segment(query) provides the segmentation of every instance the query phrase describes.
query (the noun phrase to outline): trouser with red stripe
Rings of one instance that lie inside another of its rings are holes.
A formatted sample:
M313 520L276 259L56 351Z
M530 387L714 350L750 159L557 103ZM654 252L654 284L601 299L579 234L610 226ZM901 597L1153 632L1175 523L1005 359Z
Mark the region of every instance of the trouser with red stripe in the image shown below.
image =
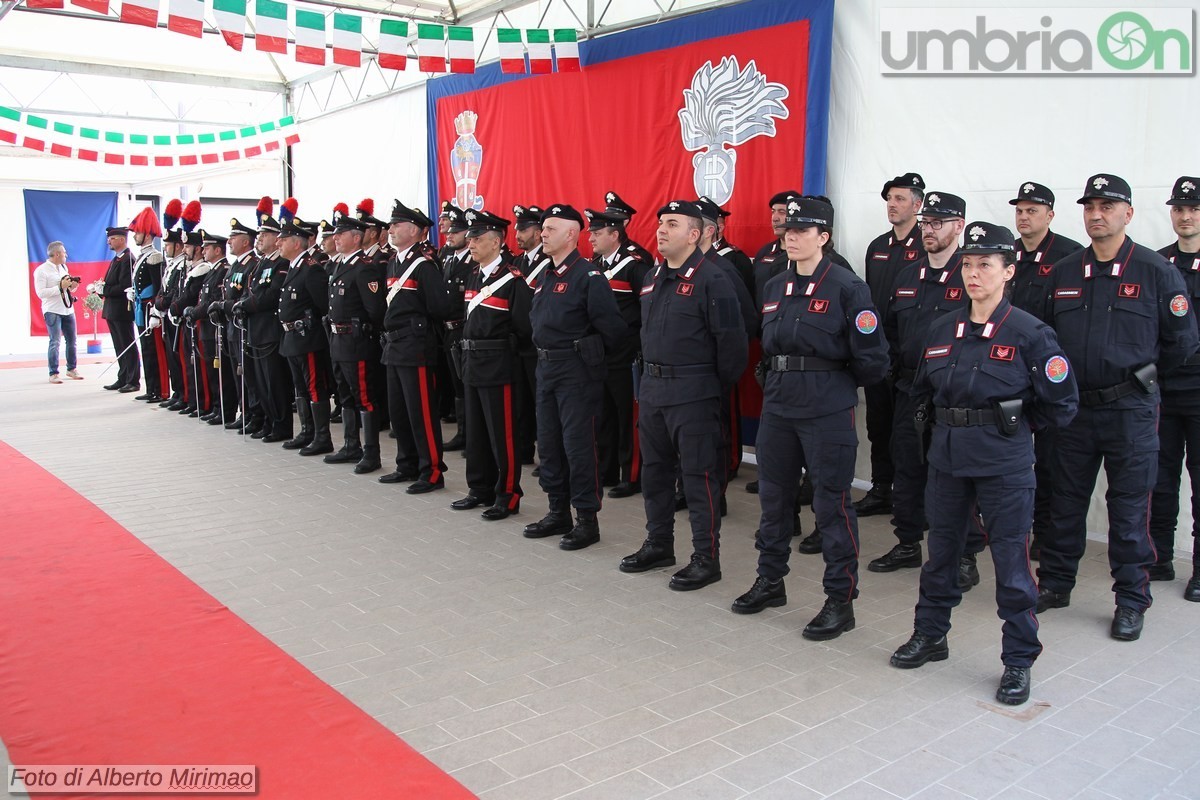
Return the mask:
M928 555L921 572L919 598L915 615L915 630L932 637L944 636L950 629L951 610L961 602L962 590L958 587L959 561L967 542L963 530L973 516L976 502L990 535L989 544L995 568L997 613L1003 621L1001 661L1005 666L1030 667L1041 651L1036 614L1038 591L1032 575L1027 548L1028 535L1032 523L1035 488L1033 470L994 476L958 477L930 465L926 491L929 520Z
M168 387L172 398L180 399L184 396L186 384L180 356L181 351L179 340L182 338L178 327L165 318L161 321L164 340L164 347L169 385L163 385L163 396L166 398Z
M147 325L138 326L138 333L141 343L141 356L146 394L161 397L169 394L166 354L161 327L154 329L151 333L146 334Z
M602 404L603 381L548 384L540 379L537 386L537 413L538 449L540 456L539 483L548 496L560 501L569 499L570 505L578 511L594 513L601 509L601 486L597 468L596 429Z
M609 370L604 382L604 402L601 428L598 443L602 481L607 482L616 475L620 481L633 482L640 480L640 449L636 427L637 403L633 386L632 364L626 364L622 367Z
M382 368L378 362L365 360L349 361L335 360L332 365L339 399L341 406L358 411L378 411L379 380L378 373Z
M714 397L671 406L658 406L644 402L640 403L638 423L643 456L641 481L646 512L648 540L671 548L674 542L675 490L677 469L682 475L683 490L687 500L694 552L714 558L718 557L721 522L719 504L725 469L721 453L720 398Z
M485 499L494 498L493 504L511 509L516 508L523 493L520 487L521 466L517 447L514 385L510 384L482 387L465 384L466 442L466 477L470 495Z
M814 489L813 509L825 564L823 584L827 597L845 602L858 597L859 537L858 521L850 495L858 442L853 408L813 419L786 418L765 412L760 421L756 447L761 515L755 546L759 552L758 575L772 580L784 577L789 572L788 561L794 529L795 499L807 456Z
M443 482L446 466L443 460L443 446L439 410L439 388L435 366L392 366L385 366L391 427L395 435L397 445L396 468L399 473L416 475L421 479L437 484Z
M327 349L287 357L288 366L290 371L295 396L313 403L327 403L331 395L333 384L332 367Z

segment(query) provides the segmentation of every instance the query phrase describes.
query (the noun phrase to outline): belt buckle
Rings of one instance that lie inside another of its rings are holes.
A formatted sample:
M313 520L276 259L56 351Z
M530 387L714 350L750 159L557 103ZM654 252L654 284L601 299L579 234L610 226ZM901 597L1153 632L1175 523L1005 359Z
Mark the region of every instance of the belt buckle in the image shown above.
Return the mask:
M662 369L661 365L649 363L645 365L646 367L646 373L652 377L662 378Z
M969 421L969 417L968 410L963 408L952 408L949 409L951 417L950 426L961 427L968 425Z

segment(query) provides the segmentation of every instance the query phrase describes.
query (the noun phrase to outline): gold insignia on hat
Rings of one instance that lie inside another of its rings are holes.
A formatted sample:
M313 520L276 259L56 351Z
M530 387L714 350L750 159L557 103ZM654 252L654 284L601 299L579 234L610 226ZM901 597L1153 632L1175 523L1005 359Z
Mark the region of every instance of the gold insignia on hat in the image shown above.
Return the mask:
M231 218L230 222L230 226L233 227L237 227L239 224L237 218Z

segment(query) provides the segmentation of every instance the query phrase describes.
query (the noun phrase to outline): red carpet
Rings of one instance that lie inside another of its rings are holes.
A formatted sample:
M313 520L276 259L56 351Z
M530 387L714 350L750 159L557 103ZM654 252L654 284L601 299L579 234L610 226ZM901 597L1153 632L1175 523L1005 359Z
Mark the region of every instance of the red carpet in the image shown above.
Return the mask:
M79 494L4 443L0 441L0 511L4 532L0 559L0 732L14 764L154 765L165 764L258 765L259 798L287 800L342 798L432 799L469 798L472 794L224 607Z

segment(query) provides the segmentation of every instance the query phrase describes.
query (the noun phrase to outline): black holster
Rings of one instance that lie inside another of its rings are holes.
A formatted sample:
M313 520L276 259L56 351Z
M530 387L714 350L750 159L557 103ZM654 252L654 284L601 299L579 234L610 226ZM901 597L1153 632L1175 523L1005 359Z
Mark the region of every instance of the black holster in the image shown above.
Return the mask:
M998 431L1004 436L1012 436L1016 434L1019 428L1023 410L1023 401L1020 397L1015 399L1001 400L995 402L996 423Z

